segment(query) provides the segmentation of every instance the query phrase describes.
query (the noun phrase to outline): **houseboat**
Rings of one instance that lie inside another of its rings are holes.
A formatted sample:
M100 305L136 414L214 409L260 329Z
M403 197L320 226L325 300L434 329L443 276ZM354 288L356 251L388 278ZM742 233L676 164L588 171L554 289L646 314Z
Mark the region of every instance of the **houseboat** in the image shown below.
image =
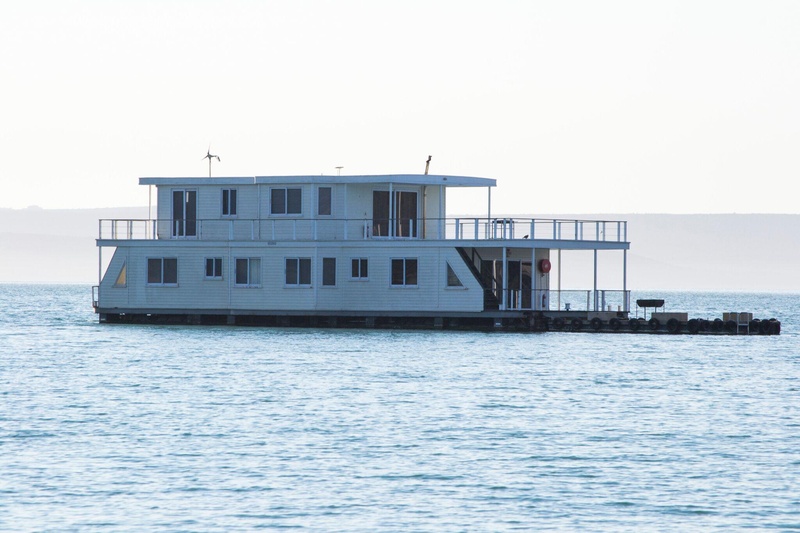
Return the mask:
M630 297L627 287L627 225L625 221L545 219L498 216L492 212L492 191L497 181L488 178L419 174L339 176L274 176L195 178L140 177L139 184L155 189L156 216L138 220L101 220L99 225L98 284L93 290L93 304L101 322L138 322L245 325L528 329L586 325L596 318L604 324L629 321ZM578 251L593 268L593 282L579 290L561 290L562 251ZM479 197L485 190L486 212L479 216L447 216L448 192L458 188L477 188ZM598 287L598 252L620 253L616 287Z

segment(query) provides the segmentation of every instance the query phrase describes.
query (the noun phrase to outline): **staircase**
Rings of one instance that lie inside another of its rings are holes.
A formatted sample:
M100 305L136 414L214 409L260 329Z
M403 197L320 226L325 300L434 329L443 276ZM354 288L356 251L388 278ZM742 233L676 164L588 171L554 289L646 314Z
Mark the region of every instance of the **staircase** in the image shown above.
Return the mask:
M457 250L472 274L483 289L484 297L483 305L485 310L498 310L500 306L500 302L492 288L492 284L496 285L496 281L490 276L484 276L475 264L476 258L479 265L483 260L475 248L471 248L469 253L464 247L456 247Z

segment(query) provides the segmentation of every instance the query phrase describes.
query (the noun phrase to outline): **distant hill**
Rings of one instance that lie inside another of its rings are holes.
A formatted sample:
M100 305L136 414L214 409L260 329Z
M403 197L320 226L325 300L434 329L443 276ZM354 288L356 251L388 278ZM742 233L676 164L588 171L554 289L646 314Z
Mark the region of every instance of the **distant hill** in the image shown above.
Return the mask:
M628 237L631 242L627 265L629 289L640 290L800 291L800 215L724 214L718 215L616 214L583 215L541 215L541 218L566 218L628 220ZM74 210L0 209L0 282L75 283L97 283L98 256L95 244L99 219L147 218L147 207ZM591 254L579 258L574 252L563 256L563 288L591 288ZM622 254L617 252L600 253L598 284L601 288L620 288L619 276Z
M147 218L147 207L62 210L49 210L34 207L25 209L0 209L0 282L69 283L96 283L98 276L98 254L95 241L98 235L98 220L103 219L116 219Z

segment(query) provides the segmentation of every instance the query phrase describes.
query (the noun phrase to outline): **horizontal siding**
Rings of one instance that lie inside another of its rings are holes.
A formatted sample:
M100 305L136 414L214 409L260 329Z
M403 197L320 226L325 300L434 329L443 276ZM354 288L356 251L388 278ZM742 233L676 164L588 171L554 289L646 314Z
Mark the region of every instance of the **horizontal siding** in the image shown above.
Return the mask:
M226 309L280 311L428 311L481 312L483 304L482 290L454 249L381 246L359 247L285 247L277 246L250 248L190 246L184 245L149 247L121 247L117 249L101 285L100 306L105 308L188 309ZM147 261L149 257L178 257L178 286L151 286L147 284ZM312 262L312 287L285 286L285 261L287 257L311 258ZM391 258L414 258L418 260L418 284L414 287L391 287ZM234 260L238 257L260 258L260 287L238 287L233 284ZM322 287L322 261L324 257L336 257L336 287ZM207 257L223 257L223 280L205 280L205 261ZM351 280L351 259L365 257L369 260L369 279L364 281ZM450 263L464 285L464 289L446 289L446 262ZM112 288L122 262L127 264L127 288Z

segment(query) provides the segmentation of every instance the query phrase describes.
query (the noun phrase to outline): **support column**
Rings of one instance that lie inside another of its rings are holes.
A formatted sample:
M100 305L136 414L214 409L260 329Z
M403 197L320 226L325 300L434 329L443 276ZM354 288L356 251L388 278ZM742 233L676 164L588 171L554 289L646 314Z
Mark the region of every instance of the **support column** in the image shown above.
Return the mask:
M623 250L623 299L625 308L624 310L626 313L630 311L630 301L627 290L627 250Z
M444 238L446 233L445 207L444 209L445 201L444 196L445 192L445 188L442 184L439 187L439 212L438 237L440 240Z
M488 198L487 217L487 221L486 230L487 234L486 236L488 239L491 225L491 187L492 186L488 187Z
M532 247L531 252L531 310L545 310L541 304L541 301L538 290L540 287L540 276L537 270L536 263L536 249Z
M596 248L593 252L594 258L594 285L593 289L594 297L594 311L598 311L598 288L597 283L598 257Z
M561 310L561 299L562 277L562 262L561 260L562 256L562 251L559 247L557 257L558 255L558 283L557 287L558 293L557 304L558 302L558 309L556 310Z
M508 275L507 254L507 248L504 246L502 250L502 301L501 299L502 305L501 310L507 310Z

